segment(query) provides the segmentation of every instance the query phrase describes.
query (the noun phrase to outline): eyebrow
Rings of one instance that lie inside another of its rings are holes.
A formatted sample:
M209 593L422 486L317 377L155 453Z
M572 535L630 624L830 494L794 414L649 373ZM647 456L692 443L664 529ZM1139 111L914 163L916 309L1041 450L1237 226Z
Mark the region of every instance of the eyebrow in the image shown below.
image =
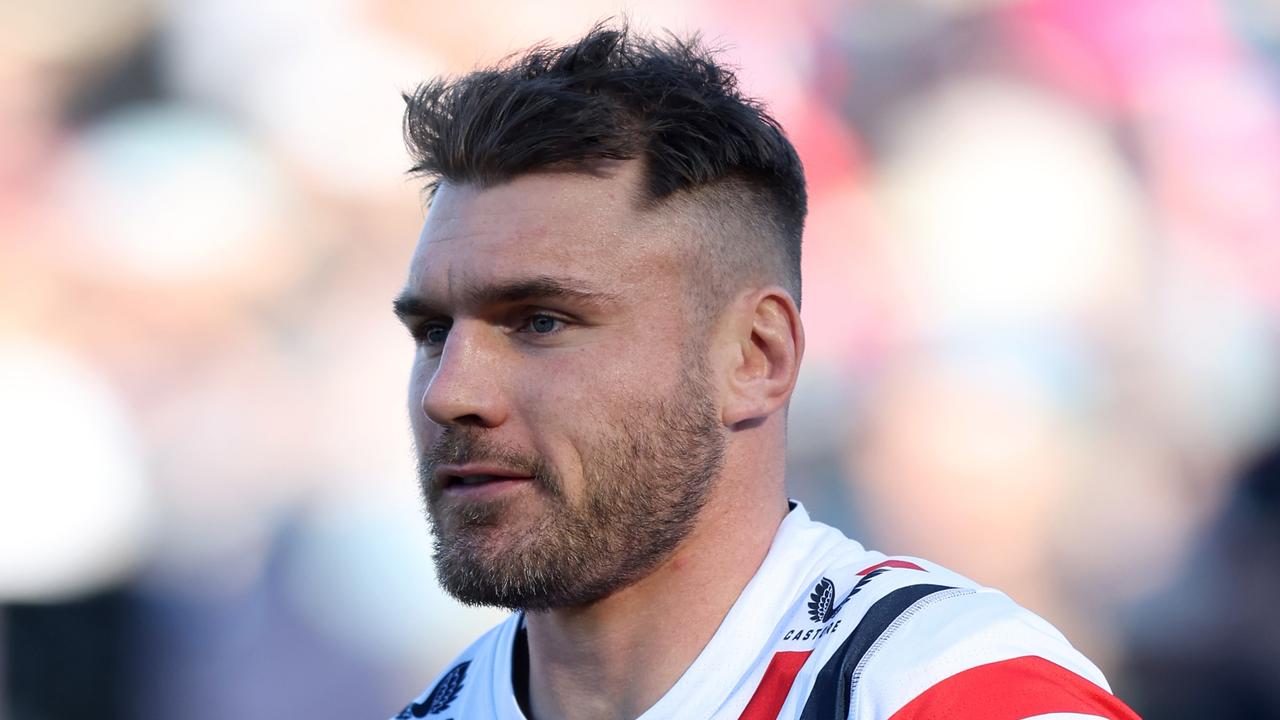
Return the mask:
M584 288L572 281L550 276L536 276L503 282L465 287L462 294L467 303L476 306L511 304L523 301L552 299L569 300L595 307L601 307L618 301L621 297L612 293ZM393 311L400 318L434 315L447 315L438 304L425 297L413 294L406 289L393 302Z

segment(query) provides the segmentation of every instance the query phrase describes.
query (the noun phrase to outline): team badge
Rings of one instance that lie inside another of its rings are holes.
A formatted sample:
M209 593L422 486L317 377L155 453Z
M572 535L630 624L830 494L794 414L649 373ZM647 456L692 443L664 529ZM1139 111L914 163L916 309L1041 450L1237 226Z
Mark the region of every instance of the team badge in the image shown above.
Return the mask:
M834 614L833 607L834 603L835 589L833 582L823 576L812 592L808 603L809 615L812 621L816 623L826 623Z
M909 564L903 563L902 565L884 566L874 566L864 574L850 591L839 603L835 605L835 587L833 582L826 577L822 577L811 593L807 606L811 620L816 623L825 623L835 617L849 600L867 585L874 578L886 572L892 567L900 567Z
M464 661L451 669L445 674L421 703L412 703L396 716L397 720L408 720L408 718L421 718L445 711L457 698L462 688L470 661Z

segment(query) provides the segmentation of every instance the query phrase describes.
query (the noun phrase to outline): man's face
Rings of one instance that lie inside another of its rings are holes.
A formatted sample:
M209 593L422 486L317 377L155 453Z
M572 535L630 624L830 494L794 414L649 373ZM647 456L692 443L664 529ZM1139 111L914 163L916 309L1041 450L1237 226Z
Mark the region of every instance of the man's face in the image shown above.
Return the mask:
M651 572L689 534L721 467L725 439L694 318L689 317L681 239L653 213L635 210L636 163L622 163L611 176L553 173L530 175L487 189L445 185L437 193L411 264L407 287L396 308L417 341L408 404L420 463L420 482L435 535L437 572L445 588L464 602L536 610L585 604L604 597Z

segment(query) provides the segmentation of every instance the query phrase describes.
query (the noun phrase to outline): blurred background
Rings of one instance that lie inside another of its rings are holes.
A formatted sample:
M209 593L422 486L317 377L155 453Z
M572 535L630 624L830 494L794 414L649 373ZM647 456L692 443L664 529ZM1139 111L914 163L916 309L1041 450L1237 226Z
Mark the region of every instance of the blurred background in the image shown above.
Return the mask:
M744 87L768 103L799 149L810 181L804 309L810 348L792 416L791 492L815 514L878 550L928 557L996 587L1053 621L1106 671L1118 694L1149 718L1280 718L1280 4L1274 0L804 0L661 0L630 6L601 0L459 3L413 0L0 0L0 719L374 718L391 716L500 614L461 608L437 591L415 483L403 397L413 345L389 312L424 214L420 183L405 176L400 92L433 75L462 72L543 39L569 41L599 19L626 11L638 30L701 31L738 66Z

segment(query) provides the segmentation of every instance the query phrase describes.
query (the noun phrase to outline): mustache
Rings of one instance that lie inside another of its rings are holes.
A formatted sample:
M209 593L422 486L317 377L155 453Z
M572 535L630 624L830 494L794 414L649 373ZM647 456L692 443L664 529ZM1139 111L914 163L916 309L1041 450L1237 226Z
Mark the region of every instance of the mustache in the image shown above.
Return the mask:
M511 446L498 443L475 432L447 426L427 449L419 451L418 472L420 485L428 497L435 497L441 490L435 478L436 469L442 465L462 465L470 463L488 463L497 464L532 478L539 486L555 496L560 496L562 487L559 478L545 459L536 453L525 452Z

